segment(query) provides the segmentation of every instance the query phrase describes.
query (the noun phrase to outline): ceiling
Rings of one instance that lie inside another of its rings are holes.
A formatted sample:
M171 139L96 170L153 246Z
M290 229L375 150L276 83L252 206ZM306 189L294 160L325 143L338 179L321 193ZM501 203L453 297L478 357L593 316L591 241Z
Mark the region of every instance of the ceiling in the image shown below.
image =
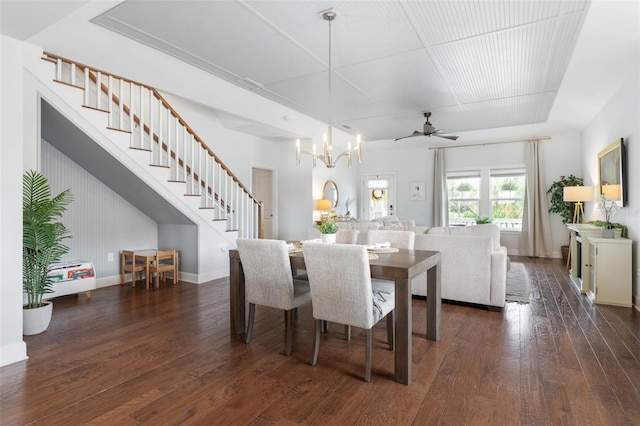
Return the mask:
M585 16L588 1L500 2L457 1L438 2L358 1L265 1L155 2L125 1L91 21L188 62L222 78L319 120L329 121L328 70L328 25L319 12L332 8L338 16L332 24L332 121L336 127L362 134L365 139L388 139L407 135L423 127L422 111L433 111L432 124L452 132L538 123L546 120L566 68Z
M579 41L590 36L583 28L591 10L600 2L587 0L557 1L487 1L467 0L445 1L261 1L104 1L101 12L87 17L87 21L163 52L254 93L326 123L329 115L328 68L328 25L319 12L332 8L338 16L333 23L331 115L335 127L350 134L361 133L364 140L384 140L405 136L422 129L425 111L432 111L431 124L449 133L466 134L474 131L548 122L555 107L571 96L574 106L585 93L585 86L575 85L570 94L561 92L567 85L567 71L577 49L587 58L589 53ZM69 27L68 15L92 1L19 2L2 0L2 32L17 38L39 42L47 50L64 55L65 46L47 46L50 40L60 40L42 29L59 21ZM219 117L232 128L275 140L309 136L257 124L252 119L220 111ZM584 62L582 71L573 73L571 82L578 82L602 64ZM75 43L100 44L86 32L87 38L75 36ZM591 54L608 48L590 42ZM637 41L637 20L634 29L626 31ZM607 49L624 58L628 51ZM612 89L603 95L597 110L611 93ZM603 26L613 34L616 27ZM188 84L189 76L178 76Z

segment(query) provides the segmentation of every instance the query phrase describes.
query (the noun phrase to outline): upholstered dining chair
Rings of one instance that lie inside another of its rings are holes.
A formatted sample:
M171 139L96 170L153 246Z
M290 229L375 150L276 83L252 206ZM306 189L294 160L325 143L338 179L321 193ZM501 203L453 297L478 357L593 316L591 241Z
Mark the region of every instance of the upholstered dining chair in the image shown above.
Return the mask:
M343 244L358 244L358 238L360 231L355 229L339 229L336 234L336 243Z
M360 245L342 244L311 244L305 244L303 253L307 270L312 298L313 314L315 325L313 358L311 364L317 365L321 332L326 321L366 329L366 339L365 381L370 382L371 374L372 328L383 318L387 316L387 337L390 349L393 350L394 342L393 336L395 299L395 284L390 281L371 279L369 259L366 247Z
M370 230L368 233L368 244L382 243L389 242L392 247L402 249L414 249L415 233L414 231L395 230Z
M161 277L163 282L166 281L166 273L171 272L174 286L178 281L178 258L175 250L169 250L165 251L157 251L155 260L149 265L149 275L152 276L155 272L155 284L156 288L159 288L159 280Z
M135 251L131 251L123 250L121 253L120 266L121 264L121 284L125 285L125 276L128 272L132 274L132 287L136 287L135 286L139 274L140 280L142 280L142 273L146 271L146 266L144 262L136 261Z
M311 301L311 296L308 280L293 279L286 241L262 239L245 239L241 238L236 241L244 272L246 293L249 304L249 317L246 335L245 343L250 343L252 336L255 314L255 306L260 305L283 310L285 314L286 346L286 356L290 356L293 348L293 322L295 310L299 307Z

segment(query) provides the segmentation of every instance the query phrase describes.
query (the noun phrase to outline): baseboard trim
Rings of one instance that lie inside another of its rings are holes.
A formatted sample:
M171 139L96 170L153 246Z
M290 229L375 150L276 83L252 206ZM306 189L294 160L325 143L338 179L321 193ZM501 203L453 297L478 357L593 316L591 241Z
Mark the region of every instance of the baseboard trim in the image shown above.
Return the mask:
M0 367L11 364L28 359L27 352L26 344L23 340L15 343L0 347Z

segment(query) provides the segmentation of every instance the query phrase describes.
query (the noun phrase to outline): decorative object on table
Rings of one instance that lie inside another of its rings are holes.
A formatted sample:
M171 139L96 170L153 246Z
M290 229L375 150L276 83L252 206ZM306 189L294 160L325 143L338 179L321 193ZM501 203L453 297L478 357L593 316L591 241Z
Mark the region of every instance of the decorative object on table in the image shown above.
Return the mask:
M607 225L612 227L617 238L618 235L618 229L619 231L619 238L628 238L628 229L625 225L615 222L607 222L600 220L594 220L587 223L604 229Z
M627 199L626 172L626 155L624 141L620 138L598 153L598 193L607 197L621 207L625 206Z
M339 228L333 219L329 219L317 225L317 229L320 231L323 243L335 243L336 234Z
M552 183L547 192L550 197L550 203L551 205L548 210L551 213L556 213L562 217L562 223L565 224L569 223L575 210L574 203L575 202L565 201L564 196L564 188L568 186L583 186L583 179L572 175L566 177L561 175L559 180Z
M604 212L605 218L604 222L602 225L602 238L615 238L615 231L613 226L610 220L615 213L618 206L615 200L609 199L606 195L601 195L600 199L599 208Z
M353 148L349 142L346 150L334 158L333 153L332 123L331 104L332 98L331 94L332 88L332 75L331 34L331 23L337 16L335 12L331 9L324 12L322 16L328 23L329 42L328 75L328 133L323 134L323 154L317 154L315 144L313 146L312 151L301 151L300 146L300 140L296 139L296 165L300 165L300 155L303 154L313 156L313 167L316 168L316 158L324 163L327 168L334 168L338 160L342 157L346 157L350 168L352 164L352 153L356 153L358 162L361 162L361 138L358 133L356 143L356 147Z
M425 199L425 182L413 182L411 183L410 192L410 201L424 201Z
M316 209L320 211L321 215L321 221L323 222L329 219L329 213L331 210L332 203L331 200L326 199L316 200Z
M51 265L60 261L61 257L69 251L68 247L62 243L66 239L71 238L69 231L59 220L73 199L69 188L52 198L51 194L51 188L46 178L40 173L32 170L23 174L23 289L27 297L27 303L23 308L23 334L28 335L39 334L47 329L51 319L52 311L52 303L48 301L43 301L43 295L52 292L52 277L47 277Z
M492 218L490 217L477 217L475 220L477 225L484 224L488 224L492 223Z

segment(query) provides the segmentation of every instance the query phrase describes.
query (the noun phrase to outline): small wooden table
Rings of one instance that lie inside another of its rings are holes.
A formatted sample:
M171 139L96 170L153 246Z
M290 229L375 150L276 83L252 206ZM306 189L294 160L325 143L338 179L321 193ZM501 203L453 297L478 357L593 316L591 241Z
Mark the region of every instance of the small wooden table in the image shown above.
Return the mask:
M440 252L400 249L398 253L379 254L377 259L370 260L371 278L391 280L395 282L396 290L395 299L396 303L395 312L396 317L395 328L395 380L400 383L409 385L411 380L412 336L412 303L411 280L426 271L427 317L426 323L427 339L432 340L440 340L441 289L440 274ZM232 335L245 333L245 279L238 251L230 249L230 331ZM295 269L305 269L303 253L290 254L291 266Z

